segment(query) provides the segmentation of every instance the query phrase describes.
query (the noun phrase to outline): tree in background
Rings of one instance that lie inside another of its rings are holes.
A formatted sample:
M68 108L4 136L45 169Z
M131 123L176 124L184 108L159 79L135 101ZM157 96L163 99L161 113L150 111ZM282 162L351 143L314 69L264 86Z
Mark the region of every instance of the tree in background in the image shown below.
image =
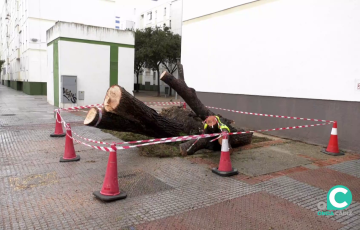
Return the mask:
M160 66L161 64L171 73L175 72L177 68L177 58L180 57L181 39L179 35L176 35L171 32L169 27L157 27L153 28L149 27L142 30L135 31L135 72L137 76L144 67L153 69L157 72L158 92L158 96L160 96ZM173 65L175 67L169 67Z
M1 70L3 65L5 62L5 60L0 60L0 70Z
M1 74L3 64L5 63L5 60L0 60L0 74ZM0 75L0 79L2 80L1 77ZM0 83L1 85L1 81Z
M147 38L145 32L141 30L136 30L135 33L135 58L134 71L136 75L137 79L137 85L136 92L140 91L139 90L139 74L143 72L143 70L145 63L145 50L144 46L146 46Z
M166 49L166 55L165 59L163 59L161 63L166 70L171 74L173 74L178 68L177 63L177 59L180 58L181 52L181 36L177 34L174 34L169 30L165 32L167 32L167 37L166 41L167 43L165 47ZM169 95L171 96L171 86L170 89Z

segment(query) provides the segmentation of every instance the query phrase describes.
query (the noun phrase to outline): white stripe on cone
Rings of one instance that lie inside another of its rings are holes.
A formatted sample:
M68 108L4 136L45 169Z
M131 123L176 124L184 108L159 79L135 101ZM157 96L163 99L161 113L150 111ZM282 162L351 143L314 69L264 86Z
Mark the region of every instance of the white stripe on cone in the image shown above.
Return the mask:
M331 135L337 135L337 128L332 128Z
M228 139L223 138L222 142L222 146L221 151L224 152L228 152L229 150Z

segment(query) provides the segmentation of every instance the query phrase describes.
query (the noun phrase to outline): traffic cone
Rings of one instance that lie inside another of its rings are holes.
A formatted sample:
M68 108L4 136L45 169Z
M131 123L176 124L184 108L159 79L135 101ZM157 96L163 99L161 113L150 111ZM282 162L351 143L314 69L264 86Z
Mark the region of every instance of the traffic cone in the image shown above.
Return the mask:
M229 146L228 139L229 137L227 132L222 132L222 138L221 153L219 167L217 168L213 168L212 171L214 173L221 176L226 177L236 175L238 174L238 170L233 168L232 167L232 163L231 165Z
M186 109L186 102L184 102L183 105L183 109Z
M106 202L113 201L126 198L127 196L126 192L121 191L120 193L118 182L117 160L117 154L116 145L114 144L112 145L111 146L112 150L110 153L105 176L103 184L101 191L97 191L93 192L93 195L97 198L101 200Z
M64 137L66 135L63 131L62 126L60 114L58 110L57 109L56 115L57 115L55 128L55 132L52 134L50 134L50 137Z
M328 145L326 149L324 148L321 152L325 153L326 154L336 156L340 155L344 155L344 152L339 150L338 144L337 127L337 122L334 122L333 125L330 138Z
M78 161L80 160L80 156L75 154L74 143L73 145L72 134L70 124L67 124L67 132L65 144L65 149L63 157L60 158L60 162L67 162Z

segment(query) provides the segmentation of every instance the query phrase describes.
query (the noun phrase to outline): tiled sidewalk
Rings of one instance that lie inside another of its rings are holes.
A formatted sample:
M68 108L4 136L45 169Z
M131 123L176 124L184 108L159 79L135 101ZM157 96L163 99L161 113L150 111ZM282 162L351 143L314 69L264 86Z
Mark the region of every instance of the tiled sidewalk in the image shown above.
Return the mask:
M151 158L138 156L136 148L118 152L118 167L120 188L129 194L126 199L110 203L102 203L93 196L92 192L101 189L109 154L75 143L75 150L81 157L80 162L60 163L59 158L63 155L65 138L50 138L50 133L54 132L54 120L53 107L47 104L45 97L27 95L0 85L0 229L194 229L360 229L360 161L358 155L348 155L340 161L325 159L320 161L306 158L306 162L315 162L313 168L303 165L264 175L251 176L242 174L229 178L222 178L210 172L209 165L214 162L192 158ZM353 202L345 211L352 211L352 216L338 216L326 217L317 215L319 202L326 202L326 196L329 188L342 183L351 190L353 195ZM110 142L119 140L97 129L83 126L83 117L68 113L63 113L64 119L71 123L74 131L88 138ZM255 147L266 152L270 144L259 145ZM241 165L242 159L236 163ZM243 150L253 148L249 146Z

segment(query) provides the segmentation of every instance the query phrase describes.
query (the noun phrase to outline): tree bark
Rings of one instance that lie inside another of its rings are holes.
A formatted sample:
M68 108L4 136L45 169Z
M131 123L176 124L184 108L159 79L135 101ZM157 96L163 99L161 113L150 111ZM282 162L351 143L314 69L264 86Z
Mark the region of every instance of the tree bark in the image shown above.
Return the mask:
M177 63L178 67L178 79L184 81L185 81L184 76L183 65L179 62Z
M185 82L185 81L181 79L177 79L172 75L166 71L164 71L161 76L160 79L174 89L185 101L196 114L204 121L208 116L214 116L215 114L203 105L201 101L197 97L196 92L193 88L189 88ZM245 134L235 135L230 135L229 140L229 144L234 148L245 145L250 144L252 139L252 133ZM230 130L230 132L245 131L244 129L238 130L231 125L233 121L218 115L222 123L226 124ZM207 145L202 140L199 144L199 142L194 145L191 150L188 154L190 154L197 149L201 149ZM185 143L181 144L181 150L182 154L186 154L183 152L187 147L191 145L190 140L189 143Z
M139 72L136 72L137 80L137 85L136 92L139 92Z
M157 132L153 130L145 129L141 123L136 123L130 120L120 116L116 114L107 112L103 107L101 111L97 108L91 108L88 113L83 123L88 126L93 126L97 128L111 130L115 131L130 132L136 133L152 137L156 137ZM101 113L101 119L100 116L100 111Z
M158 89L158 95L156 96L160 97L160 75L159 70L160 72L159 67L157 67L157 75Z
M181 80L182 79L177 79L172 75L166 71L165 71L161 74L160 79L174 89L183 99L199 117L203 120L204 120L209 116L215 116L216 114L209 110L197 97L195 89L191 88L188 87L185 81ZM225 118L221 119L225 124L230 125L233 121Z
M175 120L171 120L160 115L153 109L149 107L131 95L123 88L117 85L114 85L108 89L105 98L104 103L104 110L109 113L112 113L118 115L111 117L113 123L118 123L119 127L116 131L124 131L121 127L122 122L128 123L134 125L135 127L134 133L142 133L147 132L147 136L160 138L165 137L171 137L178 136L184 133L183 125ZM88 124L92 124L95 122L88 122Z
M207 138L199 139L196 143L196 140L191 140L184 143L180 144L180 151L182 156L192 155L199 150L204 149L210 147L210 140L216 137L211 137Z

